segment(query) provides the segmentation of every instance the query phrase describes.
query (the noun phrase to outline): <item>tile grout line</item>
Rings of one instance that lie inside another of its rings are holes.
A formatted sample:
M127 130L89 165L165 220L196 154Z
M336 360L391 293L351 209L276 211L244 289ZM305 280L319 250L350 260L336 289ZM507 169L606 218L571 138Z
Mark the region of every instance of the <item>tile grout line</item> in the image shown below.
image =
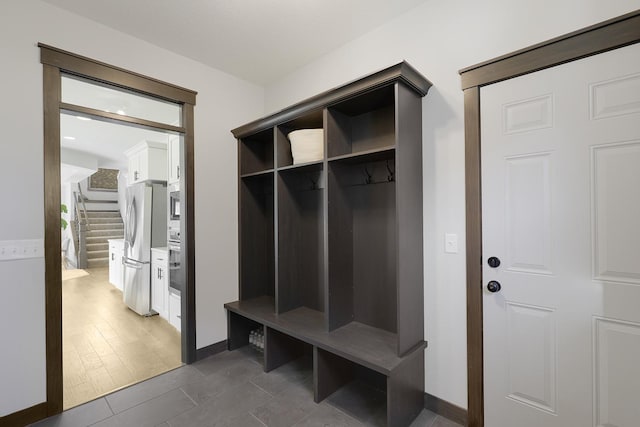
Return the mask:
M181 412L172 416L171 418L166 420L162 423L160 423L160 425L164 423L168 424L171 427L172 423L170 421L175 418L187 412L199 407L199 405L183 390L181 385L181 387L176 388L179 389L193 404L194 402L194 406L190 408L188 408ZM175 389L170 390L174 392Z
M111 406L111 405L107 399L106 400L106 396L102 397L102 399L104 399L107 405L112 413L112 415L116 415L115 412Z
M326 397L319 405L324 403L326 401L325 405L329 406L354 421L362 425L366 425L365 424L353 416L349 414L340 408L334 405L329 401L328 401Z
M263 422L258 418L251 412L249 412L249 415L255 419L261 424L266 427L268 427L267 424L266 424Z
M276 397L276 394L273 394L253 382L253 378L249 380L248 379L248 384L249 383L259 389L266 393L270 396L272 397Z
M180 386L179 388L186 396L196 407L199 406L197 402L189 396L189 395L182 387L184 386Z

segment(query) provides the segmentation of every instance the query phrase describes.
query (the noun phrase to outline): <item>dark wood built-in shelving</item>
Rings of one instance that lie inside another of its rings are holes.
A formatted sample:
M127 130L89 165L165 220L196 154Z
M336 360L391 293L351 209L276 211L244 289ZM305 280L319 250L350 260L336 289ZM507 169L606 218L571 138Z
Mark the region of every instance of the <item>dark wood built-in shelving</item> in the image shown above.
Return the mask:
M404 62L302 102L280 112L233 130L239 144L239 301L224 304L228 314L228 348L232 350L249 344L249 332L261 328L264 332L264 370L269 371L303 354L313 354L315 401L320 401L358 376L383 385L387 394L387 425L408 426L424 406L424 341L422 213L422 153L421 114L422 98L432 84ZM318 161L294 165L287 135L292 131L307 128L324 128L323 155Z

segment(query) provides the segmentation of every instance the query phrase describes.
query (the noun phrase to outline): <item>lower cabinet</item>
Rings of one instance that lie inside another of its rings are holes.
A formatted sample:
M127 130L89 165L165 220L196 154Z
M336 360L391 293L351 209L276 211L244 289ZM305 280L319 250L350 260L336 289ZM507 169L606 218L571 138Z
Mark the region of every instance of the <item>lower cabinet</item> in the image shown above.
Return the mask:
M124 239L108 239L109 249L109 282L122 292L124 279L123 275L124 273L122 262L122 259L124 255Z
M152 258L151 263L151 308L163 318L167 319L169 318L168 293L168 257L166 248L152 248L151 251Z
M173 292L169 292L169 323L173 326L180 332L181 330L181 298L179 294Z

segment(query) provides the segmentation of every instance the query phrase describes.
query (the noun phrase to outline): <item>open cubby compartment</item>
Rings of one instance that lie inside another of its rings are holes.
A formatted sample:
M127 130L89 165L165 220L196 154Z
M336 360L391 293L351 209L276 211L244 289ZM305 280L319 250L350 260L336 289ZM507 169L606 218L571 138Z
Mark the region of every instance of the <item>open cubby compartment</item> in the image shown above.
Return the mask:
M304 378L310 376L313 368L312 356L313 352L313 346L270 327L265 327L265 355L264 362L265 372L269 372L286 364L291 364L288 368L287 375Z
M390 372L383 373L358 364L318 347L314 347L314 400L318 403L325 400L362 423L368 425L396 427L407 427L424 408L424 348L419 348L405 358Z
M263 296L275 297L275 271L274 267L275 253L274 228L274 173L268 173L260 175L242 178L240 182L240 225L240 299L245 300Z
M240 151L239 155L240 165L240 175L247 175L270 170L274 168L274 128L269 128L255 134L244 137L240 141Z
M328 317L329 331L354 321L393 333L397 333L397 257L396 246L397 242L395 164L395 150L390 150L328 162L327 176L328 206Z
M264 337L265 333L265 327L261 324L231 311L227 311L227 326L228 330L227 339L227 347L229 351L235 350L245 347L252 349L256 352L251 355L256 357L265 367L263 355L264 351L259 352L256 345L250 345L250 337L253 331L260 331Z
M277 182L278 214L278 244L276 301L277 313L282 313L303 306L323 313L325 304L324 289L324 196L325 178L323 170L323 164L319 163L278 172Z
M276 129L277 163L277 167L284 167L293 165L293 160L290 142L288 138L289 133L296 130L307 129L323 129L323 109L312 111L301 116L281 124Z
M330 158L384 149L395 146L395 85L388 85L383 87L372 90L331 106L328 110L326 127L327 133L327 154Z

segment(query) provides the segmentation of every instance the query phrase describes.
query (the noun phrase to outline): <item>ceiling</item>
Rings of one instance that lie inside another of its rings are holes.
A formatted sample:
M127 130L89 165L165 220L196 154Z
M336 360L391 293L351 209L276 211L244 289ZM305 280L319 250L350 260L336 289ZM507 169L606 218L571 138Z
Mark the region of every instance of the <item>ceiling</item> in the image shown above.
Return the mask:
M190 0L186 1L168 0L42 0L202 63L261 85L272 83L285 75L414 7L427 0Z
M115 123L93 120L84 120L69 114L61 114L60 120L61 140L61 148L91 154L96 158L98 167L116 169L128 169L127 159L123 152L144 140L163 142L168 142L168 134Z
M43 0L43 1L179 54L260 85L266 85L416 6L427 0L235 0L108 0ZM127 169L127 160L123 152L142 140L167 141L167 134L96 120L80 120L73 115L61 114L61 147L78 152L91 153L96 159L99 168ZM147 119L173 124L172 111L141 99L101 87L90 87L70 78L64 85L63 96L66 102L141 117L137 112L144 111L153 115Z

